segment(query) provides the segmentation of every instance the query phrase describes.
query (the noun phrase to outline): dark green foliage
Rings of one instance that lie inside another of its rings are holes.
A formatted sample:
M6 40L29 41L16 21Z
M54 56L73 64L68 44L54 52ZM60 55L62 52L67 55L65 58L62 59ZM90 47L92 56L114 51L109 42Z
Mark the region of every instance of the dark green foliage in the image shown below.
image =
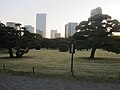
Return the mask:
M40 46L36 46L35 48L36 50L40 50L42 48Z
M59 49L59 46L62 44L68 44L68 40L63 38L58 38L54 39L44 39L43 43L44 41L43 45L44 43L44 48L55 49Z
M75 43L77 44L76 47L77 50L88 49L90 49L91 48L88 41L77 40Z
M68 52L68 45L66 44L61 44L59 47L59 51L62 52Z
M48 49L48 48L50 44L50 43L49 39L45 38L41 38L40 43L41 48L45 48Z
M10 57L14 57L13 54L13 50L11 49L14 49L16 54L16 57L21 57L31 49L35 47L35 42L33 41L37 41L36 40L35 36L37 35L31 33L24 28L19 26L22 24L16 24L19 28L19 30L13 29L15 28L8 27L7 28L4 24L0 23L0 48L3 48L8 49L8 54L9 52Z
M120 32L120 23L119 21L115 19L111 19L111 16L107 15L99 14L89 18L88 21L84 21L80 22L80 24L76 27L76 31L77 29L78 31L77 33L73 35L73 39L76 43L76 48L81 50L82 49L90 49L90 48L92 49L90 57L91 59L95 57L94 56L96 49L102 49L106 50L110 52L110 51L118 54L119 52L120 54L120 38L117 37L112 35L112 32Z
M107 50L109 52L113 52L119 54L120 52L120 37L116 37L118 36L110 38L110 40L104 44L103 49L103 50ZM110 43L110 41L111 41L111 42Z
M42 46L41 41L43 39L41 35L39 34L32 34L34 35L33 42L34 40L34 46L33 44L34 47L33 48L37 49L35 50L40 50L41 48L41 44Z

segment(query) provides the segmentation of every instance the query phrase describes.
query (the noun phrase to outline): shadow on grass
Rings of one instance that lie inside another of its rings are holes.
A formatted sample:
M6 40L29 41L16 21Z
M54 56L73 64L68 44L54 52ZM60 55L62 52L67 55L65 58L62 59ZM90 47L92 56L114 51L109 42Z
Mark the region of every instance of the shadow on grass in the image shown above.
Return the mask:
M120 62L120 58L106 58L96 57L93 59L89 59L89 57L80 57L75 59L80 60L90 60L88 61L97 60L119 60Z
M105 58L101 58L97 57L99 58L89 59L89 57L78 57L80 58L76 58L79 59L90 60L103 60Z
M15 57L11 57L5 56L4 57L0 57L0 60L4 60L13 59L26 59L27 57L27 59L31 58L35 58L31 56L24 56L20 58Z

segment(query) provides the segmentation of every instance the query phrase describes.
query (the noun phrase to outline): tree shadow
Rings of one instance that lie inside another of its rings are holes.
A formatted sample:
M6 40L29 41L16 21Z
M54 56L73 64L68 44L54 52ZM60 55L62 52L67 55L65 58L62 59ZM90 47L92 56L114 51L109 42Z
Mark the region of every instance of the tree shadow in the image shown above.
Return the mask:
M11 57L5 56L4 57L0 57L0 60L4 60L13 59L29 59L30 57L30 59L35 57L31 56L24 56L20 58L15 57Z
M76 58L79 59L90 60L101 60L105 58L98 57L93 59L91 59L88 57L78 57L80 58Z
M120 58L113 58L109 57L111 58L107 57L102 57L104 58L100 57L96 57L93 59L89 59L89 57L80 57L75 59L79 60L80 59L92 61L93 60L119 60L120 62Z

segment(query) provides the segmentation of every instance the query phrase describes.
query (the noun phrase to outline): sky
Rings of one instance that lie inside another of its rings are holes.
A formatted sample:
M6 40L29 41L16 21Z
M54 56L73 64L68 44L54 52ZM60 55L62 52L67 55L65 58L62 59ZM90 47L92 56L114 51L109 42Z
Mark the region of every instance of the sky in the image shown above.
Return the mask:
M24 25L31 25L34 27L36 27L36 13L46 13L47 15L47 37L50 37L50 30L57 30L59 31L57 32L62 34L62 37L64 37L65 28L65 24L69 23L70 22L75 22L79 23L84 20L86 20L90 17L90 13L92 9L99 7L103 8L102 9L103 14L107 14L111 16L112 16L113 19L116 19L120 21L120 0L0 0L0 21L5 24L7 22L16 22L20 23Z

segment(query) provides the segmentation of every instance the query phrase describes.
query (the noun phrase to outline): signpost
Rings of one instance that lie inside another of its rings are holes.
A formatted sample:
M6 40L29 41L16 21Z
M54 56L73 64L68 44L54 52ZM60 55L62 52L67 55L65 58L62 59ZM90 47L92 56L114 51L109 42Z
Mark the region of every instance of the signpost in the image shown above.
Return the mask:
M71 68L72 76L74 76L74 72L73 65L73 55L75 52L75 44L74 43L70 43L70 47L71 59Z

